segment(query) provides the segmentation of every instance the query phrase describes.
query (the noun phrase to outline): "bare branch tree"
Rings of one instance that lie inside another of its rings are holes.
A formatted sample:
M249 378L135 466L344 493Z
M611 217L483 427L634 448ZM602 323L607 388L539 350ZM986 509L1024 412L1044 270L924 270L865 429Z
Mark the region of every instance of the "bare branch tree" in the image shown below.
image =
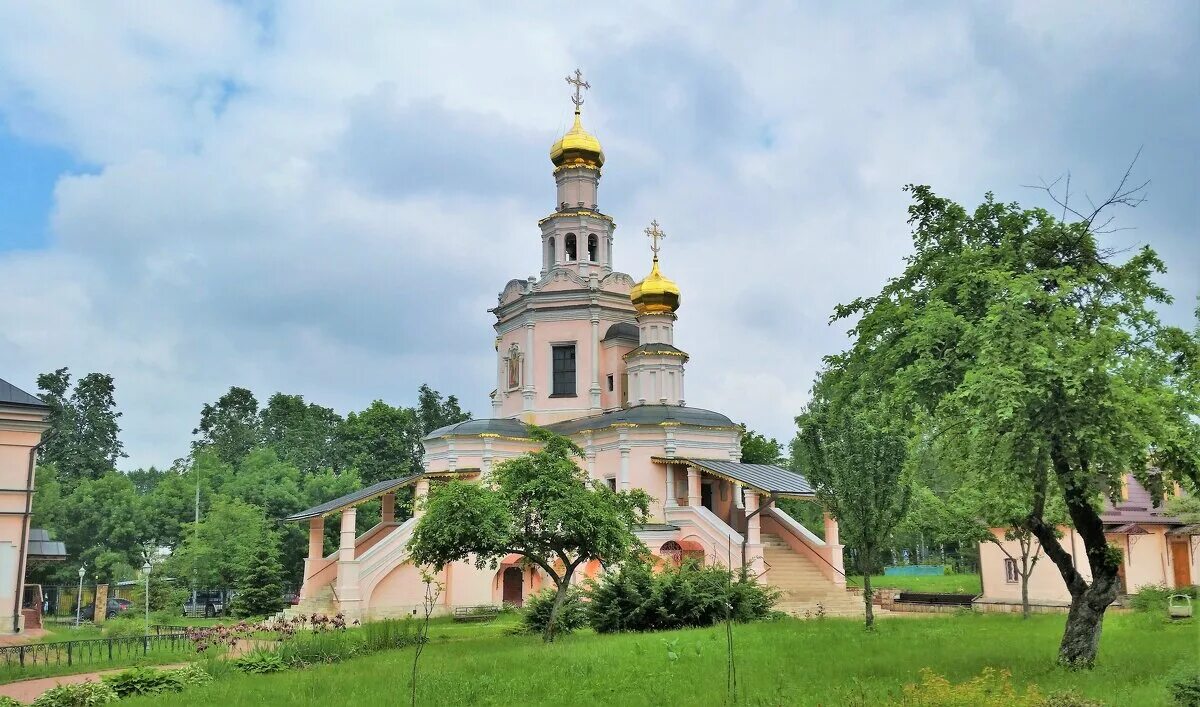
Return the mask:
M1152 180L1148 179L1136 184L1132 184L1132 173L1142 151L1140 146L1118 183L1108 196L1097 204L1086 192L1084 196L1088 203L1088 209L1081 211L1071 204L1071 173L1069 172L1049 182L1043 180L1037 185L1022 185L1023 187L1043 191L1062 211L1061 221L1065 222L1068 216L1073 216L1083 223L1089 231L1095 234L1104 234L1131 229L1110 227L1115 217L1104 213L1110 207L1119 205L1135 208L1147 201L1146 191ZM1104 215L1104 221L1098 221Z

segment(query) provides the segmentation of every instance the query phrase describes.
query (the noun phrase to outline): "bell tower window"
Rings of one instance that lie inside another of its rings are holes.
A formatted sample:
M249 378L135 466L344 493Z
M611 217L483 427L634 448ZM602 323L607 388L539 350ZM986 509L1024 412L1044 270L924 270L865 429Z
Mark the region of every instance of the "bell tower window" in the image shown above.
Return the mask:
M546 262L548 267L554 265L556 261L555 243L555 239L552 235L547 241Z
M572 233L568 233L565 237L565 257L568 262L575 261L577 260L577 240L576 235Z
M596 235L588 235L588 260L591 262L596 262L598 254L598 240Z

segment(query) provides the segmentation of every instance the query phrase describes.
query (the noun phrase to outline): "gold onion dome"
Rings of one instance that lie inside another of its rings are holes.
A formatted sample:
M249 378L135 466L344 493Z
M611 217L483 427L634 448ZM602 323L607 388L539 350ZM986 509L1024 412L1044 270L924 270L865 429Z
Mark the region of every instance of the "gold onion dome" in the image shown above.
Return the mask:
M653 261L652 269L649 275L639 283L635 284L630 293L631 300L639 315L646 314L668 314L673 313L680 307L680 289L675 282L663 276L659 268L657 255Z
M550 157L553 164L558 168L573 167L586 167L598 170L604 163L604 155L599 141L584 129L581 122L580 112L576 110L573 126L566 134L552 145L550 152Z

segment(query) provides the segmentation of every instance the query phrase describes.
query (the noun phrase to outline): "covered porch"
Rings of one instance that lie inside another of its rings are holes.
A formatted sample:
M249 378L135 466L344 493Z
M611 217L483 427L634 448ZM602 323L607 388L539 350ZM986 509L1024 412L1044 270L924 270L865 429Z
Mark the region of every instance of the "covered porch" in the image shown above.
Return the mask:
M708 546L713 560L735 566L746 566L758 576L766 576L771 568L764 562L763 535L777 536L794 552L808 559L833 584L845 586L845 575L837 522L827 513L823 513L824 539L819 537L776 506L777 499L790 498L815 502L815 493L806 479L797 473L773 465L749 464L717 459L652 457L653 462L665 465L664 515L668 523L686 522L696 530L697 540Z
M340 610L356 616L363 599L362 592L363 558L369 554L377 554L382 547L396 544L402 534L406 544L408 533L404 530L411 527L419 516L429 488L430 478L425 474L415 474L383 481L284 518L284 522L308 522L309 549L304 564L304 572L300 595L301 610L324 611ZM359 535L357 531L357 506L376 499L380 500L380 522ZM410 486L414 488L414 517L398 522L396 515L396 492ZM339 515L339 546L327 556L324 552L326 518Z

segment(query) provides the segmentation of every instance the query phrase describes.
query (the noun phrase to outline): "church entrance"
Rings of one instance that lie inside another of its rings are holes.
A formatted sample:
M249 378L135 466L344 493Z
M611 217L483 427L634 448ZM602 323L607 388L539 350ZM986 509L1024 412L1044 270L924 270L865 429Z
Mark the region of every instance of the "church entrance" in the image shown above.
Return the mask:
M519 607L523 605L523 586L524 582L522 569L518 567L507 567L503 573L503 583L502 600L505 604L509 604Z
M1186 542L1174 542L1170 544L1174 584L1176 588L1188 587L1192 582L1190 570L1190 561L1189 544Z
M710 511L713 511L713 484L709 481L705 480L701 486L701 505Z

